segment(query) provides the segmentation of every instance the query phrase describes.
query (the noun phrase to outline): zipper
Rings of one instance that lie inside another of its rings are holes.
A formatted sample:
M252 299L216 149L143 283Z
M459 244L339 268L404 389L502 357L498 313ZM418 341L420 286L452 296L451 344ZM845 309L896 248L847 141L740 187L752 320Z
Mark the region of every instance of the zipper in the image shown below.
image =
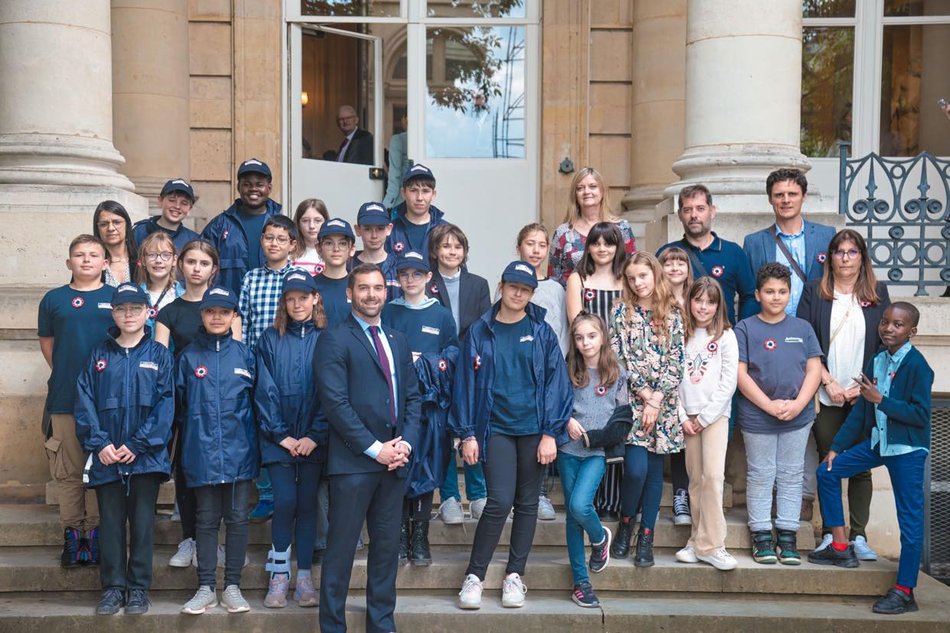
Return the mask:
M125 353L126 375L126 397L125 401L126 405L123 415L123 437L120 446L125 445L128 439L128 426L129 408L131 405L131 360L128 348L123 348ZM122 466L119 465L120 474L128 475L130 471L122 473Z
M215 339L215 375L216 407L216 416L218 440L218 445L219 471L222 477L224 474L224 462L223 439L221 413L220 403L221 399L220 386L221 382L220 369L220 338ZM227 483L222 478L221 483Z

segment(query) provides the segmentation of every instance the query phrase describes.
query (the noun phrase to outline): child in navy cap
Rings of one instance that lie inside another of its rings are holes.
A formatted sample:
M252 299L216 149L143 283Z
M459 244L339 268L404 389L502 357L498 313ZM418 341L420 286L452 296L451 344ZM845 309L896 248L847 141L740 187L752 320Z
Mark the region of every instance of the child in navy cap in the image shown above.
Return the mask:
M351 226L347 221L340 218L332 218L321 226L319 234L319 249L325 265L324 270L315 279L324 307L328 325L331 328L343 322L350 313L351 309L346 294L349 261L354 252L355 242L355 235Z
M378 265L383 273L387 287L387 300L389 301L401 295L399 284L396 275L396 255L386 250L386 242L393 228L389 215L382 204L378 202L369 202L362 204L357 215L356 234L362 239L363 250L356 253L355 257L356 263L370 263Z
M429 233L437 226L445 223L443 211L433 205L436 195L436 181L433 173L426 165L416 164L408 168L404 174L401 191L404 201L396 207L392 231L387 240L386 250L397 255L410 251L416 251L428 259Z

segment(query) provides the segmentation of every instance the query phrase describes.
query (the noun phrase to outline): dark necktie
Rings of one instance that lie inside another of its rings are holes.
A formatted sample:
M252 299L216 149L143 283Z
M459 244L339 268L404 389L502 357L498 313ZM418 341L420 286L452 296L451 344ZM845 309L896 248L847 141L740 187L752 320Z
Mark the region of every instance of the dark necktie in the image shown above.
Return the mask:
M378 358L387 382L389 390L390 398L391 426L396 427L395 396L392 373L388 357L379 334L379 327L372 324L369 328Z

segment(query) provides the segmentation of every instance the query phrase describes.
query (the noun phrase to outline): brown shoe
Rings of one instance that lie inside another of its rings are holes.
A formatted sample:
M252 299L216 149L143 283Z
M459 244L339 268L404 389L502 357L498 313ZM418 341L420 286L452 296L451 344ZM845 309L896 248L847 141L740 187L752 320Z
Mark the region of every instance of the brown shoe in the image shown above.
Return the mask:
M803 498L801 503L800 518L801 521L811 522L813 517L813 513L814 501L811 499Z

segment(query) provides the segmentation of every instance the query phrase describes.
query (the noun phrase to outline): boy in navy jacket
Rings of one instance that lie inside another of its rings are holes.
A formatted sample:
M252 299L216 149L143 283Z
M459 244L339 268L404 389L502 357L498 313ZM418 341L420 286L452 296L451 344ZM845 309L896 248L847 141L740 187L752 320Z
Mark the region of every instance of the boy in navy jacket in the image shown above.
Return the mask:
M252 483L259 471L257 428L252 408L252 393L256 372L254 355L246 345L231 338L231 327L238 305L237 296L228 288L216 286L207 290L200 306L202 326L196 339L183 350L177 361L175 379L180 414L183 470L187 486L195 489L197 504L196 536L199 588L194 597L183 606L182 613L197 615L216 605L215 580L218 533L222 519L226 526L224 589L221 601L230 613L247 612L250 608L239 588L248 540L248 499Z
M901 551L896 584L872 606L875 613L899 614L918 610L913 591L916 585L923 543L924 493L924 469L930 446L931 424L931 395L934 373L923 356L909 341L917 332L919 312L911 303L894 302L883 314L878 329L885 348L872 359L861 376L854 377L861 390L861 395L834 439L827 457L817 470L818 484L822 494L822 514L824 525L832 530L833 542L829 547L811 553L808 558L811 563L853 568L860 564L848 542L841 501L841 480L881 465L886 466L892 483L900 531Z
M387 238L386 248L388 252L398 256L405 252L413 251L421 253L425 257L429 256L429 240L431 231L436 227L445 223L443 212L432 204L436 197L436 182L433 172L427 167L421 164L415 164L408 168L403 176L401 191L405 201L394 209L395 216L392 223L392 229Z
M169 477L170 467L167 445L170 439L174 407L172 380L173 358L165 347L153 341L145 326L149 297L137 284L125 283L116 288L111 299L115 327L110 330L110 338L95 347L79 376L75 409L77 434L85 450L91 452L84 476L87 485L96 489L100 516L100 543L102 596L97 608L98 615L114 615L125 604L125 614L145 614L149 605L148 592L151 584L154 514L160 483ZM128 523L131 543L126 553L126 527Z

